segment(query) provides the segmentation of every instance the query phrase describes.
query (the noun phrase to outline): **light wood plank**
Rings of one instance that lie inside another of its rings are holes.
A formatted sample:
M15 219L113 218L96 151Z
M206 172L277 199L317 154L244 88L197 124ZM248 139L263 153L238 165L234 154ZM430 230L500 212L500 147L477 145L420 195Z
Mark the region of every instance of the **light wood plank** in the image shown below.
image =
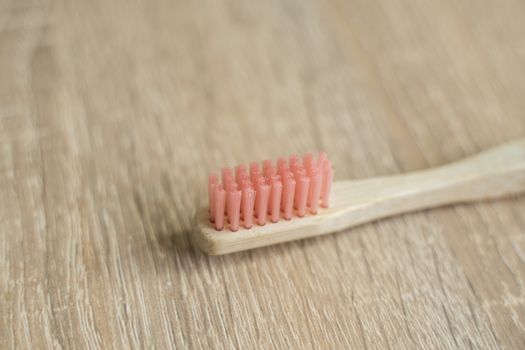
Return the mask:
M342 0L199 1L58 1L8 0L0 3L0 348L218 348L524 348L525 200L519 197L488 203L421 212L355 228L351 234L340 234L219 257L207 257L189 244L193 217L206 193L206 173L222 166L323 149L334 161L337 179L366 178L442 165L525 135L525 79L525 7L517 0L488 1Z

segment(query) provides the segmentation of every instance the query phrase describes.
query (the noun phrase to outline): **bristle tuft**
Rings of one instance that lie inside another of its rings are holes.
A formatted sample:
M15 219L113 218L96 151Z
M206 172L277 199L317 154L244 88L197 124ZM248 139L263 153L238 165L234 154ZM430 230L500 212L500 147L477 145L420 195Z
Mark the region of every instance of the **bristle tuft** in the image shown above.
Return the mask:
M242 206L243 222L244 228L248 229L252 227L253 223L253 215L255 200L255 191L250 187L244 187L242 194Z
M222 183L224 184L228 182L232 179L232 169L230 168L224 167L226 168L223 168L221 173L222 177Z
M318 209L320 195L321 189L321 177L316 166L314 164L311 168L310 185L308 195L308 204L310 208L310 212L313 214L316 214Z
M291 172L288 172L284 181L283 195L282 206L283 215L286 220L290 220L292 216L293 210L293 204L294 200L295 188L296 183Z
M334 171L332 167L332 162L328 160L326 160L324 164L323 175L323 180L321 197L322 201L322 207L327 208L329 207L329 203L332 181L333 181Z
M282 185L280 181L276 179L272 182L271 189L271 196L269 208L270 218L271 216L271 221L275 223L279 221L280 213L280 206L282 191Z
M215 189L217 186L217 175L213 173L209 175L208 182L208 189L209 211L210 219L213 223L215 220Z
M302 218L306 213L307 199L309 188L310 180L311 179L305 176L298 177L296 184L297 188L296 189L296 193L295 198L297 199L296 202L297 215Z
M237 231L239 226L240 212L241 195L241 191L237 190L227 192L227 211L228 221L230 225L230 231Z
M220 185L215 188L215 224L215 229L219 231L223 229L224 225L224 215L226 200L226 192L222 187L222 185Z
M264 183L262 183L257 187L256 192L256 205L257 225L261 226L265 225L266 221L270 186Z

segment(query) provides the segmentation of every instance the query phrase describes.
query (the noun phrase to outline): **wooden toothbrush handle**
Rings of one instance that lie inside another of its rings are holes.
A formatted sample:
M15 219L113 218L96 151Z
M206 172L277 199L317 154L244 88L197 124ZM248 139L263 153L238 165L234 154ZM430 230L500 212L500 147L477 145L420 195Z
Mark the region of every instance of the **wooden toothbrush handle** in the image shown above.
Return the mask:
M481 153L472 157L440 167L395 176L374 178L360 181L344 181L335 183L333 190L333 209L338 208L348 212L346 225L344 216L339 218L341 227L349 226L383 217L422 209L450 204L494 198L525 192L525 139L521 139Z

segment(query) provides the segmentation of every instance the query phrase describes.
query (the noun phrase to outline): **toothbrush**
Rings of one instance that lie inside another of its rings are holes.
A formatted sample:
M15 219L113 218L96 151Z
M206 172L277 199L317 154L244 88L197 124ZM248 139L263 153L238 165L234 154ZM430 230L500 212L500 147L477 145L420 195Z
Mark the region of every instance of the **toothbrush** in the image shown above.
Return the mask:
M264 161L262 171L256 163L250 164L250 172L243 166L236 167L234 175L232 169L226 168L222 170L222 185L216 175L209 175L209 204L196 212L195 229L192 237L197 246L210 255L221 255L335 232L390 216L456 203L463 203L518 194L525 191L525 138L498 147L460 161L439 167L404 174L360 180L337 181L332 184L333 171L331 161L322 152L317 159L308 153L301 161L294 155L288 159L280 158L275 167L271 161Z

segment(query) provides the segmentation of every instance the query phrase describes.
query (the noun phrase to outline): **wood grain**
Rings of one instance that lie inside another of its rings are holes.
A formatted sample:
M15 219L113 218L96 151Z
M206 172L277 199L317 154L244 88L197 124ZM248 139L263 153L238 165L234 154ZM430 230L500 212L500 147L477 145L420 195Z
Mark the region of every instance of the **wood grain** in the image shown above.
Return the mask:
M367 1L363 0L175 1L100 1L3 0L0 9L0 349L15 348L181 348L316 348L525 348L525 200L522 196L496 202L425 211L359 227L350 232L220 257L206 257L188 243L198 202L206 196L206 175L209 170L255 159L275 158L284 153L326 150L336 165L336 179L355 179L421 169L454 161L525 134L525 7L519 0Z

